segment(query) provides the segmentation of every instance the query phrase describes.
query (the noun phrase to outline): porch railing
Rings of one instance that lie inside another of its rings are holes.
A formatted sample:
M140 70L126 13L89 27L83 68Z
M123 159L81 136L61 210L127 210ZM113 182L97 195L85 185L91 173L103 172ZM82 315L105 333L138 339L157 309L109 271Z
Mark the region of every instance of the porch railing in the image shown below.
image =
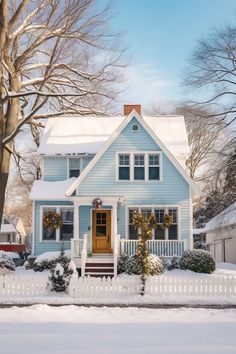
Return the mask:
M84 277L85 275L85 271L87 255L87 234L84 234L83 242L83 246L81 256L81 276Z
M82 250L83 244L83 239L71 239L71 258L73 259L77 257L81 257Z
M171 257L176 256L180 256L183 254L184 250L184 240L147 240L147 245L149 252L158 256ZM122 239L120 242L120 254L124 253L130 255L135 254L138 248L139 240L128 240Z

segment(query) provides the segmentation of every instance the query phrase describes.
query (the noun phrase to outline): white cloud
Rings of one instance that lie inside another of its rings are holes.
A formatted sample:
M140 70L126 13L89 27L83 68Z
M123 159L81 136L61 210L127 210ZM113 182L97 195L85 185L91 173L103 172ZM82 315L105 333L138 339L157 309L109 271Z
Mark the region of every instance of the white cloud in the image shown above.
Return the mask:
M165 79L158 69L155 64L149 63L148 64L132 65L126 68L126 72L125 76L126 80L124 83L125 89L122 98L125 102L129 103L140 103L147 107L148 106L156 102L165 101L169 99L173 99L173 93L176 89L176 82L172 80Z

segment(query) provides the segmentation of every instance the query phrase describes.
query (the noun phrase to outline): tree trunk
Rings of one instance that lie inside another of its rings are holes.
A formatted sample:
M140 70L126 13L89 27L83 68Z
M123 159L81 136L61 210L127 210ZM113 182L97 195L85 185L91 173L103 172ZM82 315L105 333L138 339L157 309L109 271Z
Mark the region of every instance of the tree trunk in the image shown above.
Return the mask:
M1 165L0 170L0 227L1 225L4 207L5 198L5 194L8 178L9 174L10 162L11 153L6 150L3 151L3 156Z

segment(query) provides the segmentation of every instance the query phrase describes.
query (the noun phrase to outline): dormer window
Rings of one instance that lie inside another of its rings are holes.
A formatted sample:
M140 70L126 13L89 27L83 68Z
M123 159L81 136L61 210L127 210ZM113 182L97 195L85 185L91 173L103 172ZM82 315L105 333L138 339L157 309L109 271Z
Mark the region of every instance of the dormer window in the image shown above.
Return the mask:
M79 158L69 158L69 178L73 177L77 177L76 178L80 175L81 171L81 159Z

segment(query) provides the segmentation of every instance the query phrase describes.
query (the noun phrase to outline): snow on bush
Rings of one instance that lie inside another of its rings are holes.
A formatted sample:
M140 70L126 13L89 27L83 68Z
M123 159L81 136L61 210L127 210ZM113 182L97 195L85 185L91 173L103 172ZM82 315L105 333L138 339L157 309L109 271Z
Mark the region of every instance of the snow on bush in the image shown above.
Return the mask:
M211 254L207 251L200 249L192 249L194 250L189 250L185 251L180 260L180 268L186 270L190 270L199 273L209 273L209 274L215 271L215 261Z
M8 256L6 252L2 251L0 253L0 272L10 271L14 271L15 269L15 265L11 257Z
M76 273L77 274L75 265L70 260L67 256L64 251L64 246L62 243L61 248L60 255L56 259L52 261L53 265L51 269L50 270L51 275L49 277L49 286L51 291L60 292L67 292L67 291L72 275Z
M151 254L147 256L147 275L156 275L160 274L164 272L164 268L162 262L158 256ZM125 273L130 274L141 275L142 273L142 263L141 258L137 255L133 255L129 257L125 263Z
M124 273L126 269L126 264L130 257L128 257L130 256L126 254L122 254L119 258L118 261L117 270L118 274Z
M43 271L52 269L55 266L56 260L59 257L60 253L61 252L46 252L42 254L37 257L34 263L34 271L37 272L41 272ZM66 256L70 259L70 251L65 251Z

